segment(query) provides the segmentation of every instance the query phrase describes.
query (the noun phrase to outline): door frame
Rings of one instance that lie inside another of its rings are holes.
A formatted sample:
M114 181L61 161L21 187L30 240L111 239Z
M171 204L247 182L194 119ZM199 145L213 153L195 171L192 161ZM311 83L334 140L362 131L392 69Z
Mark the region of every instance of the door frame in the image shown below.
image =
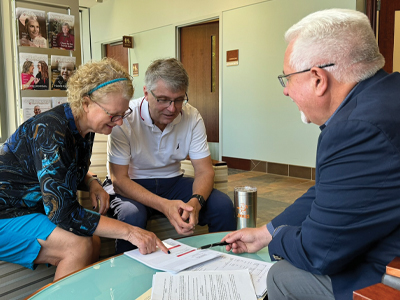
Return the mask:
M223 60L222 37L222 12L221 14L217 14L202 18L192 19L185 22L177 23L174 24L175 30L175 54L177 59L180 60L180 28L210 22L215 21L219 21L220 26L219 27L219 50L218 48L219 56L219 96L218 94L219 100L219 131L218 156L219 156L218 160L222 159L222 125L222 97L223 93L222 88L222 74Z
M365 12L370 21L372 29L373 29L375 35L376 37L377 19L377 0L366 0L366 3Z
M389 73L393 72L393 49L390 47L392 42L394 47L394 26L389 28L385 33L387 33L391 36L393 33L393 37L388 38L386 35L385 38L382 38L382 32L380 36L379 33L380 30L378 22L381 23L384 18L386 22L385 24L394 25L394 17L392 20L391 17L385 14L389 11L380 7L379 8L379 20L378 18L378 0L366 0L366 13L370 20L375 36L378 36L377 40L380 47L380 52L385 58L385 64L383 69ZM398 7L398 2L394 3L392 2L391 4L387 4L387 6L382 6L386 8L390 6L391 7ZM386 19L387 16L390 19Z

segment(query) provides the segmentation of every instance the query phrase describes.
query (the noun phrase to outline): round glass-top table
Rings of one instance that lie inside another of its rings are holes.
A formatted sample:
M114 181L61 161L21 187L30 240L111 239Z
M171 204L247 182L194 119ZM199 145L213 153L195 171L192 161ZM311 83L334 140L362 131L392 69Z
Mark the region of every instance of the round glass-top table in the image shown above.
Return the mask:
M111 299L115 300L126 299L135 299L151 288L153 275L159 271L151 268L125 255L117 255L85 268L46 286L26 299L47 299L68 300L72 299L76 300L81 299ZM228 232L220 232L194 236L179 239L180 242L193 247L199 247L207 244L219 242ZM270 262L268 250L269 249L265 248L258 252L253 254L246 253L238 255L239 256ZM213 251L214 250L226 253L225 246L212 247Z

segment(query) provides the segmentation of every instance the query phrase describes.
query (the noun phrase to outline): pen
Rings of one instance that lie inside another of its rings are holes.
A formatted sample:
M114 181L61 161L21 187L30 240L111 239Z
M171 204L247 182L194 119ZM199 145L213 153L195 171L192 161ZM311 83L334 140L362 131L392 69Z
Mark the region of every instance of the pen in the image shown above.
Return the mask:
M211 247L220 246L229 245L229 242L228 244L225 240L225 242L221 242L205 245L198 248L197 249L197 250L206 249Z

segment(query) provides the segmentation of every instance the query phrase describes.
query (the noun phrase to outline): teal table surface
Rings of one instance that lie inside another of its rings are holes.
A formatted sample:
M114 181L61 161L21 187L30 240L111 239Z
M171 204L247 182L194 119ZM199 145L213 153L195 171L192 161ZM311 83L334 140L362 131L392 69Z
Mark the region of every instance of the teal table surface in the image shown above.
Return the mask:
M119 255L90 266L49 285L45 288L28 298L29 299L54 299L58 300L69 299L110 299L114 300L127 299L135 299L151 288L153 275L158 271L148 267L125 255ZM195 236L179 239L180 242L195 247L199 247L203 245L218 242L228 233L222 232ZM271 261L268 253L268 249L265 248L254 254L247 253L238 255L239 256L265 261ZM225 246L218 246L211 249L226 253Z

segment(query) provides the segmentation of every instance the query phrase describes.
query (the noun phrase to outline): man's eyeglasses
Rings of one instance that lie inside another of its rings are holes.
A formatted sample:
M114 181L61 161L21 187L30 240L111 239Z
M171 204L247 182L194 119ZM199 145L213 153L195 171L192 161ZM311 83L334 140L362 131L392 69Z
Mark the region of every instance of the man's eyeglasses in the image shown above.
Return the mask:
M102 108L105 113L110 117L111 122L116 122L127 117L133 112L131 108L129 107L127 111L126 111L124 115L112 115L103 107L98 103L94 101L88 96L89 99L96 104L101 108Z
M279 75L278 78L280 82L283 87L286 87L288 81L288 77L293 75L307 72L311 70L313 68L310 68L305 70L292 73L285 75ZM332 63L324 65L318 66L316 67L320 68L324 68L336 65L333 63Z
M182 99L168 100L170 99L160 99L155 95L154 95L153 91L150 91L153 96L161 107L165 108L169 107L173 102L175 106L175 107L179 108L186 104L189 101L187 93L185 93L186 98Z

